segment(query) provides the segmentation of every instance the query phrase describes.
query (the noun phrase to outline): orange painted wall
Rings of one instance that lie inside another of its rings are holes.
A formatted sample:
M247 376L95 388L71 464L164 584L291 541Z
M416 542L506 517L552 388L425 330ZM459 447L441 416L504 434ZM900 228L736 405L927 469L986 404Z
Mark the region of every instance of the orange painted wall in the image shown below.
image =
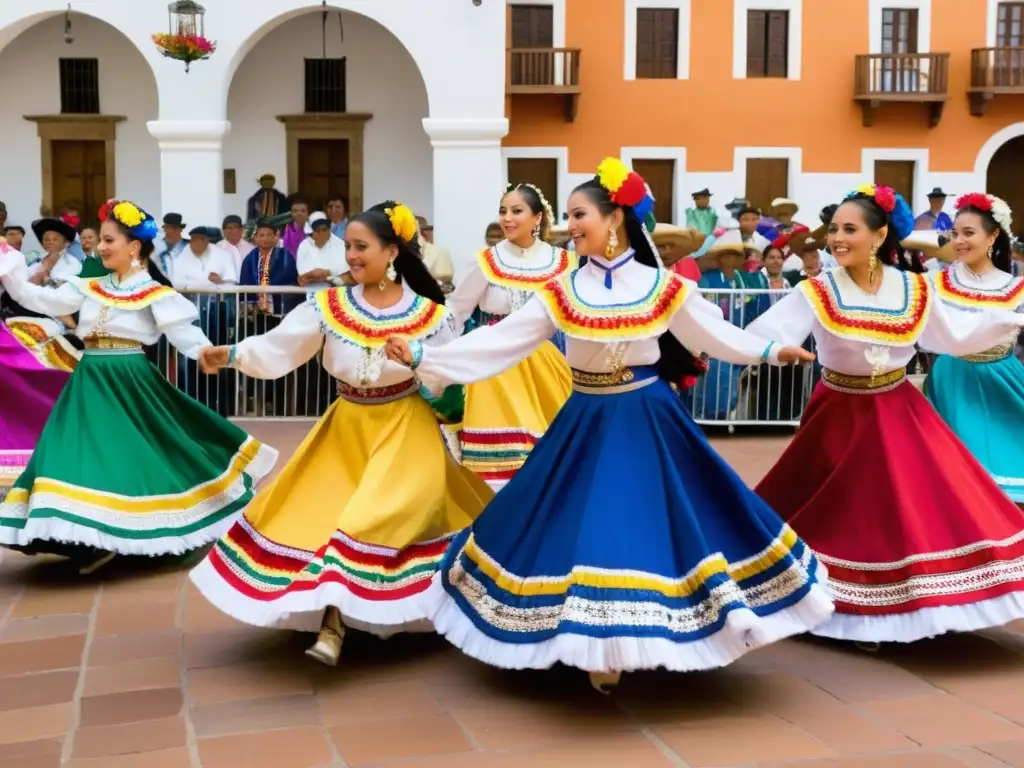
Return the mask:
M930 51L951 53L949 80L950 95L939 127L929 129L925 105L883 105L872 128L862 127L860 106L853 100L854 56L869 49L868 0L803 0L802 80L732 79L733 7L732 0L692 0L689 80L623 80L625 0L566 0L566 46L581 48L581 92L577 120L566 124L559 97L517 96L509 99L510 132L504 143L509 146L568 146L571 172L587 173L607 154L617 154L621 146L686 146L688 170L702 172L732 171L734 146L802 146L804 172L859 172L862 147L929 147L931 171L972 171L979 148L999 129L1024 119L1024 96L995 98L984 117L971 117L968 106L971 48L985 46L985 0L932 0Z

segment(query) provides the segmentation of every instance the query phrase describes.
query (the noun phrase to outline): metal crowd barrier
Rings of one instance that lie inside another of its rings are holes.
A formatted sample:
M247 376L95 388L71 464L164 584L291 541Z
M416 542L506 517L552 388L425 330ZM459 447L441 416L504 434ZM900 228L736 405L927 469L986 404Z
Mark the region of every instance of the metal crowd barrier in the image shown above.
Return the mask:
M322 415L336 398L335 383L323 369L319 354L296 370L277 380L254 379L234 370L223 370L213 377L202 374L196 362L186 359L163 339L147 351L151 359L174 385L228 418L315 419ZM700 425L726 427L731 434L737 427L798 427L802 413L822 374L819 362L783 367L766 365L742 366L710 359L708 371L680 397ZM305 288L232 286L221 291L184 293L200 310L199 324L214 344L234 344L250 336L264 333L279 325L285 314L305 300ZM724 318L737 327L745 327L789 291L783 290L736 290L702 291L704 297L722 308ZM920 353L910 372L928 373L930 356ZM813 339L808 339L804 347L814 352Z

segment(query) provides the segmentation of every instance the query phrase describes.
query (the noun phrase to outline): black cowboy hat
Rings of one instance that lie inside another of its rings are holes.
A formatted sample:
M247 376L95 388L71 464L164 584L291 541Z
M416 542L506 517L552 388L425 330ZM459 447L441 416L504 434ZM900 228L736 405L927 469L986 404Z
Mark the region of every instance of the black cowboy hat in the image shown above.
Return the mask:
M692 196L693 198L702 197L711 197L712 195L708 188L704 188L700 190L693 193Z
M935 187L927 196L928 199L941 198L946 198L950 196L949 194L944 192L940 187Z
M164 214L162 221L163 225L184 228L185 225L181 213L173 213Z
M75 229L61 219L50 217L35 220L30 226L37 239L41 241L43 236L47 232L56 232L63 237L70 243L76 239L77 234Z

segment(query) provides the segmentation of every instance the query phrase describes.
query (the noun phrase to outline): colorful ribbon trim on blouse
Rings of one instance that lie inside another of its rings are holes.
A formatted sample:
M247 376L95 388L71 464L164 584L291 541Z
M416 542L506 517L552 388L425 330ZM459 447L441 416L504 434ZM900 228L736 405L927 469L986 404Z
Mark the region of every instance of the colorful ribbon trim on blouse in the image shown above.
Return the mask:
M819 322L825 330L840 338L897 346L914 343L923 331L930 310L932 297L926 277L920 274L902 273L905 300L902 308L891 310L861 306L847 306L843 301L833 274L829 273L821 277L801 282L798 287L807 298Z
M445 308L423 297L417 295L408 308L402 312L394 315L376 316L369 313L354 300L352 287L326 289L315 293L314 304L327 330L342 340L366 348L383 347L389 338L395 336L408 339L418 339L430 335L442 324L446 316Z
M991 290L981 290L965 286L958 281L950 268L938 274L935 281L937 293L940 299L953 304L974 308L998 308L1012 310L1024 301L1024 281L1020 278L1011 278L1006 286Z
M124 310L137 310L145 308L160 300L176 294L174 289L151 280L146 281L128 289L120 289L112 284L110 275L90 280L80 280L75 283L83 295L109 307Z
M635 302L603 306L590 305L580 298L575 289L574 280L579 270L575 270L548 283L537 291L537 295L543 300L555 324L568 336L586 340L603 341L630 341L659 336L667 330L672 318L686 300L688 293L686 283L672 272L657 270L654 283L647 294Z
M500 259L493 248L480 251L478 257L481 270L488 282L503 287L524 290L534 290L567 271L573 266L572 258L566 250L551 247L551 259L548 264L534 268L521 267L507 264Z

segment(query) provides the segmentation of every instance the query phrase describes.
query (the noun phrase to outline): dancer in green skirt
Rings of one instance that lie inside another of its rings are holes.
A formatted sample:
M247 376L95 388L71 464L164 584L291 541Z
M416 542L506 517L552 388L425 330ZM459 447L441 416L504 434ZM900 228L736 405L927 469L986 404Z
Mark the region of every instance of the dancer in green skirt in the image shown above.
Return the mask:
M16 301L31 310L55 316L80 313L77 331L86 347L82 358L51 413L28 466L0 505L0 545L32 554L51 553L72 557L85 575L104 565L118 555L150 555L183 554L220 538L252 497L254 485L273 468L278 453L173 387L145 357L142 346L155 344L163 334L180 353L192 359L210 342L195 322L198 310L189 300L149 277L146 264L158 229L152 217L128 201L110 201L102 208L99 252L109 276L73 279L55 290L27 283L23 257L13 251L0 258L0 280Z

